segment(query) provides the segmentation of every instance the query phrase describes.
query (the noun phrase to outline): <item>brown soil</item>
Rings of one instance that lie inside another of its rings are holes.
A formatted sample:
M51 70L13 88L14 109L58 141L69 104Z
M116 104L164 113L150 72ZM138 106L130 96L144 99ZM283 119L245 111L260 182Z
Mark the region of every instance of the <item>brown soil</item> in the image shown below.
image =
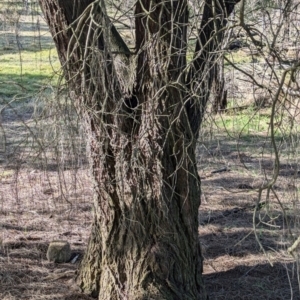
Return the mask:
M69 203L62 196L59 190L58 179L56 172L28 171L20 171L17 176L14 171L10 173L6 170L0 176L0 228L1 232L0 263L0 299L10 300L21 299L90 299L83 295L79 294L73 281L77 267L85 249L89 233L92 212L90 184L88 179L83 171L77 172L77 182L86 183L86 187L82 185L64 195ZM73 258L78 253L80 258L74 263L57 264L48 262L46 258L47 247L50 241L57 239L69 241L72 247ZM70 183L71 172L65 172L64 177Z
M88 239L92 215L91 188L87 170L64 171L63 176L66 188L61 189L60 184L61 179L57 172L25 168L20 170L4 168L0 176L0 216L1 239L0 262L0 298L8 300L19 299L90 299L79 293L73 280ZM267 255L263 253L254 234L253 225L253 213L257 200L257 188L261 183L262 178L250 176L241 172L240 155L233 151L227 151L226 162L232 167L225 169L220 160L216 160L216 156L209 156L202 152L200 162L206 160L205 172L201 172L203 191L202 204L199 216L199 232L204 258L204 275L208 292L211 299L300 299L299 288L297 277L298 269L294 259L285 251L291 244L288 238L288 227L283 218L279 203L275 201L274 196L270 196L269 209L261 208L255 217L257 236ZM73 253L81 255L75 263L58 264L47 262L46 253L49 242L57 239L68 240L71 244ZM289 173L283 169L275 189L280 197L287 195L295 188L289 184ZM242 153L243 160L251 161L255 165L258 161L248 153ZM293 229L298 219L289 214L289 226Z
M264 190L259 206L258 189L266 178L256 169L257 173L254 177L252 169L260 164L264 165L263 172L271 176L273 166L272 159L262 159L249 152L241 152L229 151L223 144L218 155L214 156L202 154L202 159L208 166L205 172L201 172L203 189L202 204L200 210L200 222L199 233L203 251L204 261L204 275L208 292L211 299L300 299L299 286L299 269L294 257L287 253L287 249L292 243L289 232L298 232L297 228L299 209L296 204L291 210L292 201L295 205L295 185L299 180L296 165L288 165L282 164L279 177L274 187L274 192L269 195ZM225 169L224 165L230 166L226 171L213 173L210 172ZM251 169L247 171L244 165L245 161ZM258 211L254 213L255 206L259 207ZM284 217L282 207L287 215Z

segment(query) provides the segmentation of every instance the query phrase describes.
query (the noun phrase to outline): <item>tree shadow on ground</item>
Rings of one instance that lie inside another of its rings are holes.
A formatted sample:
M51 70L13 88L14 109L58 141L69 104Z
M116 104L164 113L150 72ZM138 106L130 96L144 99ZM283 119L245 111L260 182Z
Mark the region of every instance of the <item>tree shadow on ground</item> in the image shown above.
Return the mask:
M221 300L225 299L240 300L275 300L300 299L299 287L297 279L297 270L294 264L290 263L283 264L279 263L275 263L272 267L269 263L247 266L237 266L227 271L222 271L211 274L204 274L204 277L208 294L211 300Z
M249 255L257 255L262 256L264 255L252 230L231 230L232 232L228 232L229 230L225 230L225 232L220 231L222 232L213 233L205 235L201 235L200 241L203 246L203 250L205 259L215 259L219 257L225 256L229 256L233 259L238 258L242 258ZM258 238L263 248L267 251L271 249L275 251L282 251L283 246L278 238L273 236L272 233L265 233Z
M0 228L2 228L6 230L10 230L25 231L42 231L44 230L42 226L39 225L35 226L24 226L14 225L6 223L0 223ZM15 247L21 247L22 247L22 243L18 246L18 244L14 243Z
M1 73L0 76L0 87L2 90L0 93L0 97L11 97L22 98L25 100L31 98L35 95L37 95L40 90L51 81L50 75L43 75L42 73L36 74L32 74L26 73L22 74L18 73L10 74L5 74Z

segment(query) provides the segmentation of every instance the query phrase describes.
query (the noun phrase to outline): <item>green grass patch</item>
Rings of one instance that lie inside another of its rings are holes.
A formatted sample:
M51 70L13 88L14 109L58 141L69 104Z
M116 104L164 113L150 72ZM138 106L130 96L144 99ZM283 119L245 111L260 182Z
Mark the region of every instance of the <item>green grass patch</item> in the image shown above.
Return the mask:
M50 83L55 85L59 77L58 74L60 67L60 65L56 50L52 49L53 50L29 51L16 52L14 51L0 54L0 96L7 97L11 97L17 95L24 95L28 96L39 91L42 86Z
M2 170L4 171L0 171L0 180L3 179L13 176L15 172L12 170Z
M261 137L266 138L271 136L271 130L270 126L271 118L271 111L269 114L265 113L260 113L260 111L255 111L250 107L249 109L242 112L239 112L233 115L228 115L224 114L216 116L214 120L214 127L219 133L223 133L233 138L238 139L242 139L246 141L252 141L256 137ZM274 124L274 136L277 141L283 138L288 139L299 129L299 126L290 127L282 121L283 122L278 121L275 117Z
M204 143L208 143L220 141L223 145L224 143L232 149L259 154L260 153L274 155L274 146L272 145L271 128L271 109L265 109L262 111L255 111L254 108L249 107L249 109L233 114L226 114L216 115L211 119L204 123L202 133L205 133L202 137ZM289 158L291 160L297 158L299 151L300 142L299 138L300 124L296 123L291 126L286 116L276 116L274 120L274 140L281 157Z
M221 115L217 117L215 123L218 128L222 128L227 131L232 135L246 136L255 133L265 133L268 131L269 127L270 118L264 115L258 114L260 113L246 112L244 113L238 113L234 115Z
M225 57L233 64L241 64L250 63L252 62L254 57L250 55L247 55L244 51L240 50L238 51L232 51L225 54ZM230 66L231 64L226 60L224 60L224 65L226 66Z

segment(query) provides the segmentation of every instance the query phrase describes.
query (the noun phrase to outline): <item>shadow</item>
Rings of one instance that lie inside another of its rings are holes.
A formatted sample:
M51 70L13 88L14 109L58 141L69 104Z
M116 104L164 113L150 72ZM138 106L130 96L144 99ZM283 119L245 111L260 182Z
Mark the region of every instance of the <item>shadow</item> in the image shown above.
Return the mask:
M27 122L33 118L34 108L32 105L28 105L25 100L25 105L20 104L19 107L7 109L3 109L2 114L2 120L1 125L4 127L9 125L11 131L12 130L19 130L21 126L20 123L23 124ZM1 105L2 103L5 108L6 103L3 103L1 100L0 103ZM14 122L18 122L18 124L14 124ZM8 113L5 112L8 111Z
M205 146L199 145L196 151L197 159L197 164L202 182L202 186L223 186L227 189L244 190L249 190L258 189L266 183L266 178L272 178L275 166L274 151L270 144L266 144L262 141L254 141L246 142L240 147L233 141L222 140L218 142L212 141ZM292 157L287 142L286 152L282 151L280 155L279 177L291 178L295 179L300 178L300 165L297 161L297 156ZM274 189L289 190L295 188L292 186L282 186L278 180L274 185ZM297 136L293 135L290 142L291 147L293 147L292 139L298 140ZM260 148L259 144L264 144ZM278 138L278 141L282 140ZM228 169L225 171L221 170Z
M22 32L41 32L41 31L45 32L49 32L49 28L46 23L42 20L43 16L40 14L41 19L35 18L30 22L27 22L22 20L15 17L14 20L7 19L7 22L4 18L1 22L2 31L8 33L13 30L9 30L11 29L17 29L22 35ZM4 12L0 10L0 14Z
M238 193L258 191L262 187L267 183L264 180L246 175L242 176L233 170L232 172L225 172L221 175L215 177L203 178L201 179L203 189L214 186L219 187L224 187L229 191L233 191L234 193ZM298 178L300 178L300 171L296 170L300 167L297 163L288 165L280 164L279 177ZM283 184L278 180L272 186L274 190L294 191L295 186L291 185ZM264 171L272 174L274 168L262 168L261 173ZM234 194L232 197L235 198Z
M22 21L18 22L20 32L22 35L22 32L37 32L44 31L48 32L49 31L49 27L44 23L40 23L42 22L39 20L35 20L31 22L26 22ZM49 38L51 39L50 35ZM42 15L41 16L42 18Z
M216 272L211 274L204 274L204 278L208 295L210 300L221 300L225 299L246 300L281 300L300 299L299 286L297 279L297 271L293 263L282 264L280 263L275 263L273 267L266 263L267 264L259 264L252 266L237 266L227 271Z
M215 259L222 256L237 257L244 257L248 255L256 255L261 256L263 253L257 240L258 239L262 246L266 251L283 250L290 246L290 242L283 230L288 227L292 230L298 226L298 222L297 217L288 216L285 220L281 211L272 211L272 216L267 215L266 212L259 211L255 216L257 239L253 229L253 212L245 208L235 207L231 209L215 210L207 214L207 212L201 212L199 218L199 236L200 242L203 246L203 251L205 259Z
M220 177L203 179L202 181L202 185L205 186L220 186L224 185L228 189L238 189L243 191L248 190L252 190L257 187L255 187L252 182L250 182L249 178L235 178L231 178L235 175L234 172L224 172ZM232 177L227 177L230 176Z
M18 73L13 74L0 74L0 96L4 97L4 98L16 96L22 96L27 99L30 98L39 91L41 90L41 88L51 81L51 76L47 75L43 75L42 73L36 74L35 75L27 73L22 74Z
M6 230L15 230L23 232L26 231L44 231L44 229L40 226L23 226L25 227L13 225L4 223L0 223L0 228L2 228ZM24 246L23 243L13 243L14 247L22 247Z
M287 164L281 163L280 165L279 176L291 177L296 178L300 178L300 164L295 163L291 163Z
M78 293L71 293L68 295L64 296L63 300L77 300L75 299L80 300L95 300L95 298L93 298L87 295Z
M25 239L24 237L24 241L7 242L3 244L3 248L2 253L4 254L3 256L9 255L10 258L19 258L33 260L38 260L45 259L48 246L46 243L44 243L40 238L40 242L31 242L30 239Z
M275 161L273 152L270 142L268 145L264 143L264 138L260 137L256 137L256 141L249 142L249 144L243 141L243 149L239 149L233 139L222 137L219 142L213 140L205 145L199 145L197 152L199 174L201 178L202 189L203 193L203 203L214 205L212 202L231 207L247 207L255 205L258 198L258 190L273 178ZM288 152L281 151L281 154L278 178L271 188L276 192L270 191L269 203L273 204L278 203L278 199L284 202L284 207L288 210L294 202L295 196L298 192L297 187L297 181L300 177L300 165L297 161L297 156L293 156ZM265 189L261 198L265 201L267 192ZM293 147L292 139L298 140L298 137L294 136L291 139L291 147ZM288 141L285 140L287 150L291 151L288 146ZM262 151L259 147L264 144L264 147ZM281 138L276 138L281 142ZM291 198L291 201L286 201Z
M4 34L0 35L0 55L11 54L22 54L22 51L31 52L35 53L44 50L50 50L54 48L53 39L49 36L42 35L37 32L37 35L27 36L22 36L22 32L20 35L16 35L16 33L11 32L7 32Z
M204 235L200 235L200 242L203 246L205 259L214 259L225 256L232 258L242 258L248 255L257 255L261 256L263 253L258 243L252 230L248 229L242 230L224 230L220 229L220 231L216 233L212 233ZM279 246L279 238L274 236L274 234L266 232L262 232L264 233L259 233L259 239L261 243L265 250L276 249L282 248L282 245Z
M64 158L63 163L58 153L57 160L54 156L45 158L48 154L51 149L52 149L54 153L55 145L41 147L37 145L33 146L32 143L27 141L15 141L12 143L7 143L6 148L11 150L7 150L7 155L0 152L0 164L3 168L18 172L21 168L28 167L37 170L57 173L65 171L75 171L82 168L86 168L89 162L85 152L84 147L80 149L77 148L78 153L70 153L66 152L66 154L69 154L70 158ZM29 152L28 148L29 146L31 150Z
M270 136L258 135L248 133L235 136L230 136L224 131L223 135L213 139L213 140L209 138L204 135L199 141L198 148L201 153L202 154L216 157L229 156L232 154L238 155L238 149L242 152L248 151L250 153L259 153L263 151L259 151L265 149L265 150L272 149L272 146ZM282 143L283 135L279 133L273 137L276 143ZM292 134L285 137L285 142L291 141L298 136ZM252 151L255 150L255 152Z
M212 210L208 211L200 209L199 218L199 226L205 226L211 224L225 227L246 228L253 228L253 215L256 205L257 204L247 205L243 207L235 207L227 209L221 210ZM289 215L289 212L285 211L285 214L279 209L266 210L266 204L264 201L258 204L255 217L256 223L261 228L269 228L273 227L277 229L277 230L281 230L283 226L288 226L292 229L298 227L297 221L297 217L292 211ZM230 203L231 205L234 203Z

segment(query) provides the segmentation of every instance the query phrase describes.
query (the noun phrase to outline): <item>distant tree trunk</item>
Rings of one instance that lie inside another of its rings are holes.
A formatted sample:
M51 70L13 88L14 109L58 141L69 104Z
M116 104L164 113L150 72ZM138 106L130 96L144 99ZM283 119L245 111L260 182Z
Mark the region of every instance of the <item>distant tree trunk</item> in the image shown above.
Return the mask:
M219 13L218 17L214 23L215 31L217 32L216 37L216 42L218 46L214 48L218 49L218 53L214 56L216 59L212 68L213 91L214 96L212 106L212 112L216 114L216 113L221 112L225 110L227 106L227 90L225 90L225 84L224 61L224 51L223 46L224 30L223 30L227 22L226 15ZM231 10L234 12L234 9Z
M136 77L134 88L130 87L130 81L122 81L120 68L116 61L121 58L126 65L130 65L129 51L106 15L104 1L80 0L39 0L40 4L51 30L72 96L85 123L88 136L90 162L94 181L94 201L95 209L93 226L87 250L79 271L77 281L82 290L102 300L134 299L166 299L191 300L207 298L202 278L202 259L198 236L198 208L200 204L200 182L196 166L195 148L203 111L209 92L203 93L202 105L196 95L201 87L192 80L203 78L206 56L217 45L212 42L212 17L215 10L206 8L206 14L202 21L207 25L203 31L199 28L199 40L192 69L187 77L186 53L187 49L188 0L173 1L141 0L136 3L135 11L136 51ZM233 1L227 6L221 6L224 14L230 13ZM201 51L200 45L207 45L210 51ZM208 80L206 88L212 83Z
M223 112L227 107L227 90L225 90L224 64L224 60L223 53L219 61L215 64L214 77L214 93L213 91L214 97L213 107L212 109L213 113Z

